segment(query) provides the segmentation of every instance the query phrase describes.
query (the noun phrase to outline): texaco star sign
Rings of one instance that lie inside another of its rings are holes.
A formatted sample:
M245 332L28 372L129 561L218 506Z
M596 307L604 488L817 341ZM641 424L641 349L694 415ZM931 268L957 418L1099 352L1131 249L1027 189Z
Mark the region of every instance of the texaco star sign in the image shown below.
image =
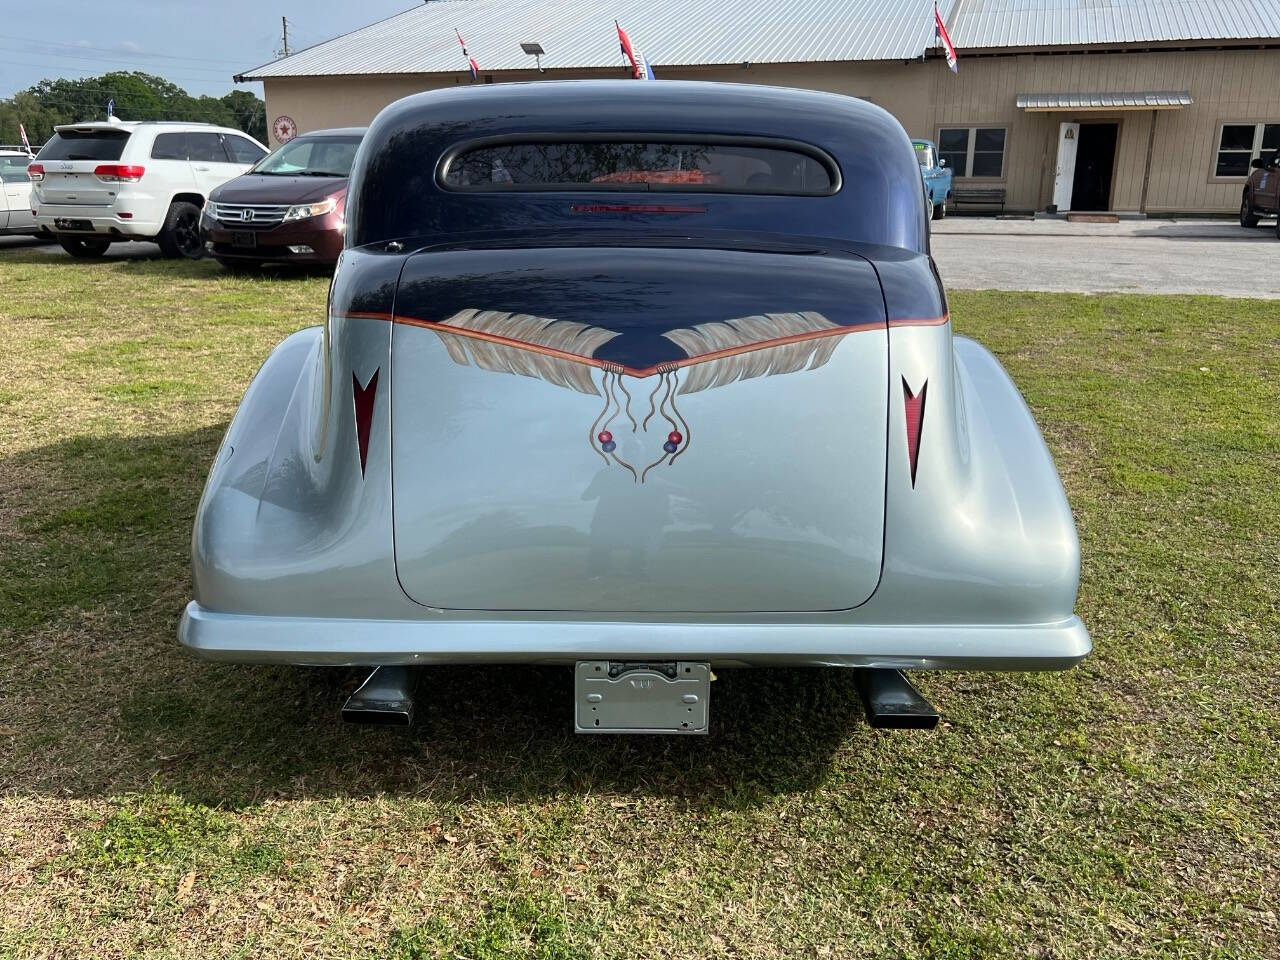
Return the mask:
M273 125L273 133L277 141L283 144L293 139L297 134L297 126L294 120L290 117L286 115L281 115L274 120Z

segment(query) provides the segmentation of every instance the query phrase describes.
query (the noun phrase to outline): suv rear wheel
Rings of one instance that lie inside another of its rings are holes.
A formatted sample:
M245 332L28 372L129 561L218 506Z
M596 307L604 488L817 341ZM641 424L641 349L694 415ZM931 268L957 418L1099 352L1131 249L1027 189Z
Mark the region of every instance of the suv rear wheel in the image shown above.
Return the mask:
M1243 194L1239 217L1241 226L1247 228L1253 228L1257 226L1259 222L1259 217L1253 207L1250 193L1246 190Z
M107 250L112 241L102 238L58 237L58 242L72 257L88 259L101 257Z
M199 209L193 204L182 201L175 201L170 207L160 234L155 239L165 257L176 258L198 259L203 255L204 249L199 233Z

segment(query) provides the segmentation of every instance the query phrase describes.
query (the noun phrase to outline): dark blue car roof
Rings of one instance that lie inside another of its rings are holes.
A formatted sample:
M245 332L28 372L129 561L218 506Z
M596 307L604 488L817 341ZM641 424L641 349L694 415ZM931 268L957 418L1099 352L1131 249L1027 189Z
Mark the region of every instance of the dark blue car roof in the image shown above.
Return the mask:
M846 244L883 246L924 254L927 244L919 169L911 144L900 124L888 112L864 101L829 93L754 85L672 81L643 82L607 80L544 82L466 86L414 95L389 105L371 124L353 168L347 213L349 245L359 246L397 240L431 244L543 231L631 231L638 236L749 233L834 240ZM462 192L445 189L439 179L442 158L462 144L545 137L549 141L604 135L630 139L673 137L761 138L813 148L835 161L840 188L828 196L761 195L736 193L663 194L672 209L654 212L654 192L616 190L603 197L589 190Z

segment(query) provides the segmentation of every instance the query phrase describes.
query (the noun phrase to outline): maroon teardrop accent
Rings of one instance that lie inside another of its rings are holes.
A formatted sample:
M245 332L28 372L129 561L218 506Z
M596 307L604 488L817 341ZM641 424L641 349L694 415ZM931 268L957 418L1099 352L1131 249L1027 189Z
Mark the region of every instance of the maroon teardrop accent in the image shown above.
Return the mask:
M919 449L927 388L927 379L922 385L918 394L913 393L903 376L902 380L907 446L909 459L911 483L915 487L919 454Z
M362 477L365 473L373 412L380 368L375 370L367 383L362 388L354 371L352 375L356 431Z

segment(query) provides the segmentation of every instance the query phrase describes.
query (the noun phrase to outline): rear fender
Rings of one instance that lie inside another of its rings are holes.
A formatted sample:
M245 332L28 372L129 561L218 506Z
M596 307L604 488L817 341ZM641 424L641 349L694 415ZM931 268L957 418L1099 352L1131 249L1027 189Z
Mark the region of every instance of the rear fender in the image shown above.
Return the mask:
M325 326L308 328L287 338L270 356L251 384L219 451L197 513L193 542L195 597L203 607L240 613L330 616L386 616L409 603L396 581L392 548L390 483L389 322L331 314ZM357 428L357 398L365 408L366 430Z
M1054 462L1022 397L995 357L974 341L950 335L949 326L894 328L890 336L891 368L885 551L881 583L873 599L859 611L861 619L900 621L905 610L918 623L1050 624L1072 618L1079 576L1079 548L1074 522ZM914 485L907 438L906 390L925 397Z

